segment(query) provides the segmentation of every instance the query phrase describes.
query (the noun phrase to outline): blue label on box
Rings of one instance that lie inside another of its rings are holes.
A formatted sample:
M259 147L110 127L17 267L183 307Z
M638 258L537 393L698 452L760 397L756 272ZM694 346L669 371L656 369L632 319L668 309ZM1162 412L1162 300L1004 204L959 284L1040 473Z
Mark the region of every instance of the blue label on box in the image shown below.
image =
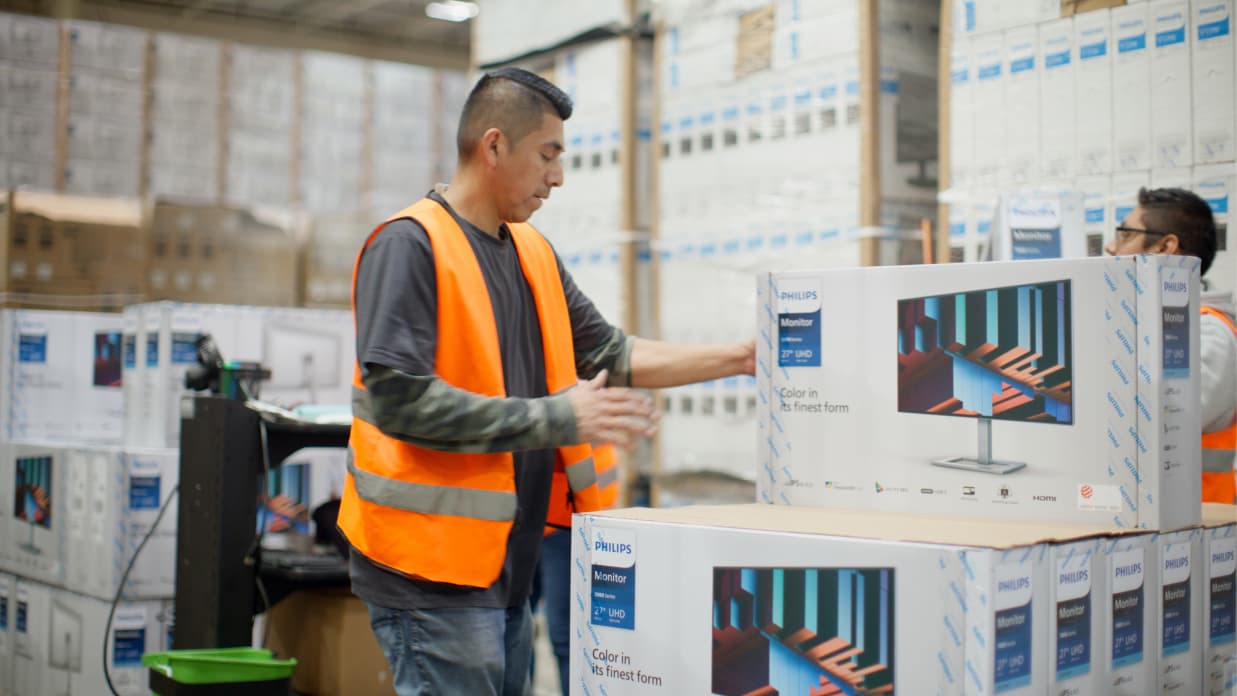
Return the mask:
M1166 585L1163 589L1163 605L1162 623L1163 633L1162 644L1165 657L1188 651L1190 642L1190 584L1188 579L1182 582Z
M1198 38L1200 41L1222 37L1229 35L1229 21L1227 17L1219 21L1198 25Z
M1013 260L1052 259L1061 258L1061 237L1059 227L1050 229L1011 229L1011 250Z
M136 366L136 336L132 335L125 335L123 339L122 349L123 367L126 369L134 369Z
M0 596L0 631L8 631L8 596Z
M1205 198L1205 200L1211 208L1214 214L1220 215L1228 213L1228 196L1219 196L1212 198Z
M1138 588L1113 595L1112 652L1114 669L1141 662L1143 655L1144 615L1143 602L1143 588L1140 584Z
M981 66L978 71L978 80L984 80L998 78L1001 74L1001 64L994 64L996 65Z
M28 609L28 603L19 599L16 605L15 620L16 632L22 634L28 633L28 625L27 621Z
M1176 29L1160 32L1155 35L1155 47L1160 48L1185 42L1185 28L1181 27Z
M821 363L821 311L797 314L780 314L778 318L779 353L778 366L783 367L819 367Z
M18 337L18 363L43 364L47 363L47 338L46 334L34 335L23 334Z
M1209 643L1214 646L1233 642L1237 636L1237 594L1234 589L1237 584L1237 573L1210 579L1209 626Z
M160 491L161 481L159 476L131 476L129 484L129 506L131 510L156 510L160 507L161 497Z
M1010 73L1015 74L1034 69L1034 56L1030 56L1011 61L1010 66Z
M1091 598L1089 593L1082 597L1060 602L1057 607L1057 679L1064 679L1088 673L1090 669L1091 629Z
M1189 376L1190 370L1189 358L1190 342L1190 333L1188 317L1188 307L1163 307L1162 312L1163 338L1163 372L1166 377L1177 378L1185 378Z
M159 363L158 348L158 339L157 335L149 335L146 340L146 361L145 363L147 368L157 368Z
M142 627L129 629L115 629L113 640L113 667L136 667L141 666L141 658L145 651L145 641L146 629Z
M591 624L598 626L634 630L635 588L635 563L630 567L623 568L599 565L592 565L591 604Z
M1087 60L1102 57L1107 54L1107 41L1085 45L1080 48L1080 60Z
M1146 34L1137 34L1139 35L1122 38L1118 42L1118 51L1122 54L1142 50L1146 48Z
M1085 222L1089 224L1103 223L1104 219L1104 208L1087 208L1085 211Z
M997 693L1025 686L1031 683L1032 659L1032 622L1031 603L1025 605L996 612L995 629L995 641L994 684Z
M1118 206L1113 210L1117 221L1122 221L1134 210L1134 206Z
M1045 55L1045 68L1053 68L1068 65L1071 63L1071 55L1069 50Z
M172 349L171 360L174 365L196 364L197 360L197 355L196 342L199 336L195 333L178 333L172 335Z

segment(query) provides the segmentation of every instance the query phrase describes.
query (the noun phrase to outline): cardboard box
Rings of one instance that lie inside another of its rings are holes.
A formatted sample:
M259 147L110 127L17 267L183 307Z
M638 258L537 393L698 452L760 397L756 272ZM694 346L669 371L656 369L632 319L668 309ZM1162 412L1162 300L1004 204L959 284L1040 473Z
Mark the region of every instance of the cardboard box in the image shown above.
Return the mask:
M1066 179L1075 175L1077 156L1075 145L1077 128L1074 83L1075 65L1073 20L1068 18L1042 24L1039 28L1039 50L1043 63L1040 81L1040 103L1039 122L1041 137L1041 171L1045 179Z
M1192 189L1210 205L1217 230L1217 252L1212 265L1206 276L1213 290L1237 291L1237 233L1233 232L1231 212L1234 194L1237 190L1237 165L1207 165L1194 168Z
M52 446L0 443L0 493L4 498L0 512L2 517L3 546L0 550L0 568L18 575L52 585L60 585L64 582L69 498L68 493L69 464L64 451Z
M1237 688L1237 603L1234 589L1237 583L1237 508L1231 505L1203 504L1203 541L1202 552L1205 582L1204 613L1205 650L1203 668L1203 683L1208 693L1223 693Z
M1194 163L1201 164L1233 161L1237 150L1237 135L1234 131L1233 113L1237 104L1234 86L1235 61L1233 31L1233 0L1191 0L1192 19L1191 54L1192 59L1194 132Z
M290 221L286 215L261 214L235 209L157 201L146 209L149 228L149 287L152 298L188 302L246 304L275 306L296 304L298 292L298 246L290 231Z
M54 105L48 108L39 108L26 105L13 105L0 108L0 151L10 157L30 161L50 161L54 158L56 137L54 125Z
M1155 569L1155 535L1137 535L1101 540L1104 598L1106 609L1104 613L1103 648L1096 660L1100 673L1097 691L1122 696L1138 696L1156 691L1157 683L1158 652L1154 646L1160 635L1158 606L1159 576Z
M1111 42L1112 30L1109 10L1105 9L1075 16L1074 21L1078 64L1075 70L1075 99L1078 117L1077 121L1078 175L1100 175L1112 172L1112 145L1113 103L1112 98L1113 82Z
M0 310L0 369L6 377L0 387L0 440L72 443L119 444L123 437L124 397L122 386L122 317L116 314L41 311L33 310Z
M1105 603L1103 576L1104 558L1099 552L1102 542L1094 539L1053 545L1049 557L1049 644L1048 657L1049 693L1053 696L1067 696L1100 692L1103 670L1103 631L1110 609Z
M52 591L50 587L18 577L14 584L13 604L14 609L12 690L15 695L43 694L43 678L48 654L49 640L47 621L50 609Z
M1004 33L1006 81L1004 100L1004 117L1008 139L1006 145L1008 160L1007 170L1002 178L1015 186L1026 186L1040 181L1040 148L1041 126L1038 119L1040 115L1040 75L1043 69L1042 58L1040 53L1037 28L1033 25L1008 30Z
M138 203L127 199L105 199L19 191L9 193L5 246L7 255L6 290L17 299L10 299L9 305L71 309L117 309L145 297L145 264L145 240Z
M1073 191L1045 190L1003 195L998 202L993 241L993 258L997 260L1026 260L1056 258L1081 258L1087 256L1086 239L1084 234L1085 204L1083 194Z
M1126 5L1111 10L1112 38L1115 54L1112 61L1113 79L1112 96L1114 169L1118 171L1145 170L1151 168L1151 105L1152 101L1149 42L1149 5L1143 1Z
M53 19L6 13L0 13L0 58L16 61L28 62L54 68L59 59L60 23Z
M13 678L13 663L15 620L15 576L5 573L0 573L0 696L12 696Z
M773 503L970 515L1028 520L1045 519L1158 529L1181 528L1198 523L1199 453L1190 434L1199 431L1197 320L1199 289L1197 259L1144 256L963 265L889 267L761 274L758 283L757 377L767 404L761 414L757 479L760 500Z
M1160 694L1202 694L1203 684L1203 622L1204 578L1206 571L1201 561L1202 529L1195 528L1157 535L1155 550L1161 591L1157 595L1157 605L1161 634L1156 646L1159 653L1158 688Z
M268 614L269 628L268 647L282 658L293 657L299 661L292 678L292 688L298 692L327 696L362 693L378 696L394 693L390 668L372 632L368 611L363 602L346 591L318 590L304 590L292 594L275 605Z
M312 220L305 256L304 288L302 296L307 306L344 308L350 308L352 287L352 272L356 257L366 236L376 224L377 219L365 214L317 216Z
M1080 539L1102 533L1100 527L1023 525L999 521L978 528L972 520L765 505L734 505L664 509L632 509L576 517L573 530L571 693L763 693L805 693L810 689L882 693L881 688L933 693L1043 693L1047 692L1050 602L1049 541Z
M1191 78L1189 31L1190 8L1185 0L1153 0L1149 6L1152 41L1151 66L1151 114L1153 167L1162 168L1180 167L1192 164L1192 137Z

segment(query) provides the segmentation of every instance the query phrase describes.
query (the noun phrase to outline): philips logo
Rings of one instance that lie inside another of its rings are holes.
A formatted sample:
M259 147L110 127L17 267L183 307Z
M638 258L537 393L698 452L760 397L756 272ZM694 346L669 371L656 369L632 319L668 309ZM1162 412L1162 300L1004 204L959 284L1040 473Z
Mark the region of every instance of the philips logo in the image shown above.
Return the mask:
M1200 10L1200 16L1206 16L1212 14L1221 13L1225 10L1225 6L1222 4L1219 4L1205 7Z
M1159 16L1156 18L1158 22L1166 23L1169 22L1179 21L1183 20L1183 16L1180 12L1176 12L1171 14Z
M1143 25L1141 20L1135 20L1123 22L1118 25L1120 29L1132 29L1139 28Z
M998 585L998 593L1004 593L1016 592L1031 588L1031 582L1029 577L1025 576L999 582Z
M1115 577L1135 577L1142 574L1142 563L1135 563L1125 566L1118 566L1114 572Z
M1081 570L1073 571L1059 574L1058 582L1063 585L1081 583L1089 581L1089 572L1086 568Z
M1082 36L1086 37L1097 36L1103 32L1103 27L1098 27L1094 28L1083 29Z
M1181 557L1179 558L1173 558L1165 559L1164 570L1184 569L1189 569L1190 559L1187 557Z
M1169 293L1178 292L1188 292L1189 288L1188 282L1180 281L1164 281L1163 286L1164 291Z
M599 539L595 543L594 550L626 555L629 555L633 552L630 544L609 542Z
M1234 560L1234 551L1224 551L1226 552L1216 553L1212 555L1212 563L1215 564L1227 562Z
M814 290L805 290L807 291L784 292L779 292L779 299L784 301L799 300L814 300L818 299L818 293Z

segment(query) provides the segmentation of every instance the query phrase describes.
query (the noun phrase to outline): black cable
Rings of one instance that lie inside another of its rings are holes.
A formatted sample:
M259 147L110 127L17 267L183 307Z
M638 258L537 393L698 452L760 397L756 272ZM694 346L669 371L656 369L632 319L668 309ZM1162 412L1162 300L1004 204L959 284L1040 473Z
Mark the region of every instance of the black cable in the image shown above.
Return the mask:
M103 635L102 663L103 671L108 688L113 696L120 696L111 679L108 664L108 638L110 634L115 612L120 601L128 578L142 550L158 528L171 502L178 495L179 483L172 489L161 506L153 524L134 552L118 584L117 590L110 607Z

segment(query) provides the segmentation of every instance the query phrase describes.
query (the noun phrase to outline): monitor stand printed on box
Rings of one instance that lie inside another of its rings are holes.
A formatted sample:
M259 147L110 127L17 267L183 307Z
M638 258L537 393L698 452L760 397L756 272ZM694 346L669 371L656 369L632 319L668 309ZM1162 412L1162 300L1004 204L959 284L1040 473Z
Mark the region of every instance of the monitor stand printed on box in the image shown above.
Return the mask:
M759 321L757 371L763 413L759 420L758 496L761 502L1088 523L1169 530L1199 523L1199 485L1198 260L1188 257L1145 256L1113 258L767 273L758 280Z

